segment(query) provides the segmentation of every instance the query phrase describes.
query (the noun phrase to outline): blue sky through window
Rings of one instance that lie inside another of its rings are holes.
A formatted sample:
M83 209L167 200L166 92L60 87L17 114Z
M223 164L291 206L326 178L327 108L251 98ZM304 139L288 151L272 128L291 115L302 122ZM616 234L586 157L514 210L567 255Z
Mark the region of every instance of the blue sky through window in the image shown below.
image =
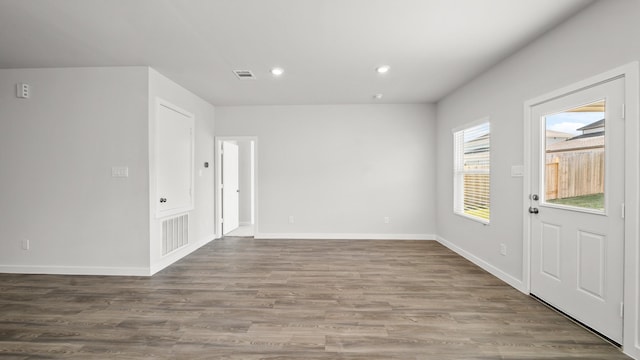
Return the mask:
M546 129L549 130L559 131L573 135L578 135L582 133L576 129L600 120L604 118L604 112L564 112L557 114L546 116Z

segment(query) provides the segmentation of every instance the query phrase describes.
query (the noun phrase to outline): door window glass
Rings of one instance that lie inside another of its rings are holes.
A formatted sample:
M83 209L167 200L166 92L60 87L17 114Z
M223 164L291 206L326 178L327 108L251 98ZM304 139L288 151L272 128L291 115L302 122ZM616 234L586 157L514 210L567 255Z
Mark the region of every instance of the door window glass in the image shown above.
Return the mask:
M604 212L605 193L605 99L595 102L550 115L544 116L545 142L545 153L543 157L545 161L543 168L545 188L544 199L546 203L566 207L575 207Z

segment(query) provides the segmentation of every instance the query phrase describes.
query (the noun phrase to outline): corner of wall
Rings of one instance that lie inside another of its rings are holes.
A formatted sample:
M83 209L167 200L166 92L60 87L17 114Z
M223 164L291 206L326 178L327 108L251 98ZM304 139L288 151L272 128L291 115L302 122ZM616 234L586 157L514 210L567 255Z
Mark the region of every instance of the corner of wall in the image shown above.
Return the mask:
M213 124L214 106L204 100L152 68L148 66L148 148L149 178L148 197L149 254L150 274L155 273L175 262L214 239L215 235L213 207L213 171L214 167L213 154ZM194 177L193 188L194 204L193 209L184 212L189 214L189 231L188 244L166 255L162 255L161 232L161 223L164 218L157 218L155 206L156 192L156 168L155 164L156 130L155 122L158 99L174 105L192 114L194 121ZM202 165L206 162L211 164L206 168Z

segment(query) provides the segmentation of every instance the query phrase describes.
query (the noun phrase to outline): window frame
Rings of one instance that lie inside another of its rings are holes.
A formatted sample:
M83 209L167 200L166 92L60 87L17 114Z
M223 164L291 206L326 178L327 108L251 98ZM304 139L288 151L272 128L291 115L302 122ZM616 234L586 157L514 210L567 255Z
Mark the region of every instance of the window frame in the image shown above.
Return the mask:
M453 151L453 177L452 181L453 189L453 214L487 225L490 225L491 215L491 122L489 117L487 116L452 129ZM485 124L489 126L489 155L488 157L489 165L487 170L464 170L463 166L464 160L464 153L459 155L459 150L464 148L464 143L461 147L456 139L461 132L464 138L464 132ZM489 177L488 192L488 199L489 219L484 218L466 213L464 209L464 174L484 174L486 173Z

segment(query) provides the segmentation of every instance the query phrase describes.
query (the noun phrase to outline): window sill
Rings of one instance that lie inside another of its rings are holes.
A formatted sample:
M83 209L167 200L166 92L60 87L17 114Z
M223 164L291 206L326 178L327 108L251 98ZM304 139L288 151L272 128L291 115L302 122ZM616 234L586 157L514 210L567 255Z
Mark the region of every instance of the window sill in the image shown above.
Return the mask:
M490 221L488 220L473 216L462 213L454 212L454 214L467 219L480 223L486 226L490 225Z

